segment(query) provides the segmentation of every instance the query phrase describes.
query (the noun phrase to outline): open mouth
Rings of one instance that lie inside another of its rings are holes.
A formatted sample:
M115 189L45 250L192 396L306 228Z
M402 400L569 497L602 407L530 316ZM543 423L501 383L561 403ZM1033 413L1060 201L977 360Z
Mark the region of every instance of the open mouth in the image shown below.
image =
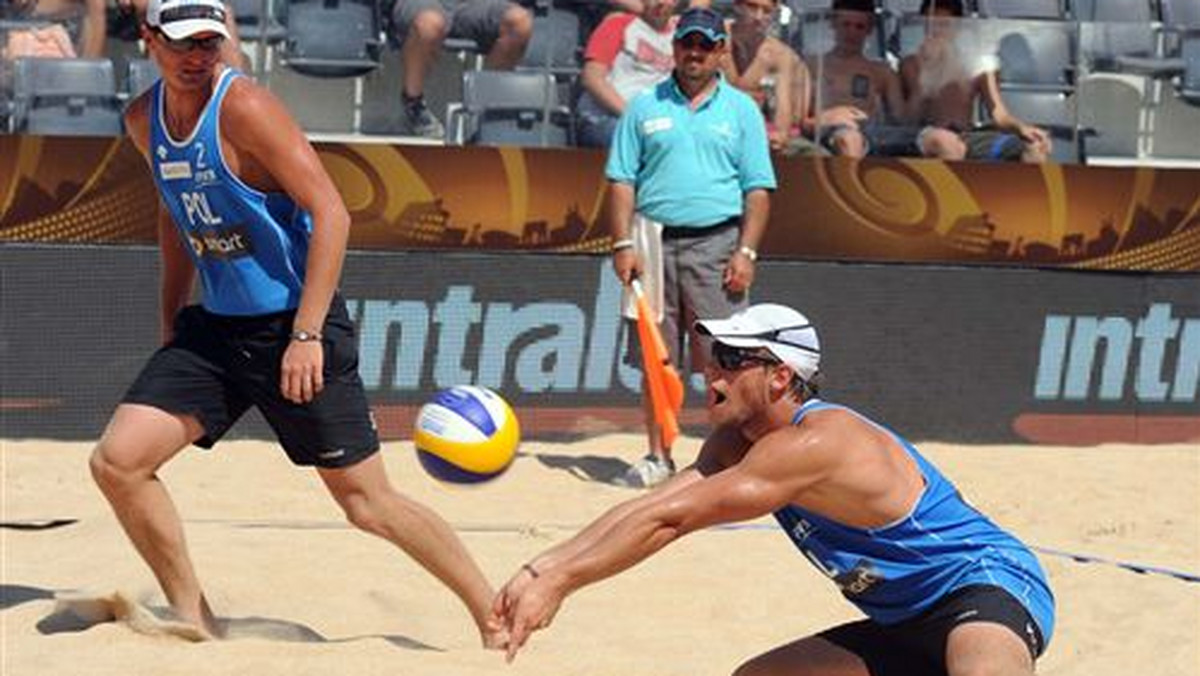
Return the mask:
M722 404L727 400L727 396L722 392L714 388L710 388L711 394L711 402L713 406L718 406Z

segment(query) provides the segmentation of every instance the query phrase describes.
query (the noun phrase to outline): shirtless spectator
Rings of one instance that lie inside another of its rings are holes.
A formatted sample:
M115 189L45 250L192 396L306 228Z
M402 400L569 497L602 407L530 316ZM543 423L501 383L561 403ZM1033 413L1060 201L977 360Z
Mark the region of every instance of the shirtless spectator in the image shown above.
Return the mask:
M797 151L797 145L806 143L799 136L801 122L807 118L811 84L808 69L795 52L783 42L769 34L772 22L778 9L779 0L734 0L734 20L729 24L730 42L730 53L724 64L724 75L731 84L751 95L763 110L768 124L768 138L773 151L787 150L791 153Z
M1008 111L1002 100L997 75L997 62L994 55L972 56L958 40L960 19L963 15L962 0L924 0L920 12L927 17L925 39L915 53L907 56L901 61L900 70L905 95L915 118L924 128L920 133L918 144L923 155L945 159L984 159L1044 162L1051 151L1051 140L1045 130L1022 121ZM993 121L987 127L979 128L974 125L975 102L982 99Z
M581 75L582 92L576 108L578 146L608 148L619 117L629 100L642 91L655 85L669 77L674 66L672 46L676 0L645 0L637 13L620 12L609 14L590 36L585 52L585 61Z
M834 46L828 53L810 58L810 69L818 75L819 86L814 104L815 114L809 126L821 145L836 155L862 157L868 154L891 155L916 155L917 128L904 126L907 116L899 78L886 62L868 58L864 53L867 41L873 33L875 24L873 0L837 0L833 6Z
M9 30L4 40L3 55L7 60L23 57L75 58L79 57L96 58L104 56L106 27L105 0L5 0L4 18L30 23L30 27Z

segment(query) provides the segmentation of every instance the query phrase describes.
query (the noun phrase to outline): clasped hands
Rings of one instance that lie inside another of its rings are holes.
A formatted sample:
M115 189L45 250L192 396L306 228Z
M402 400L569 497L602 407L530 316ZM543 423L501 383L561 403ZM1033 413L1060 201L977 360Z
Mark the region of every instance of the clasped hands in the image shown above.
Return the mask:
M522 566L500 590L494 599L489 623L506 631L508 635L506 661L511 662L533 632L549 626L566 596L566 587L561 577L548 570L539 571L530 565Z

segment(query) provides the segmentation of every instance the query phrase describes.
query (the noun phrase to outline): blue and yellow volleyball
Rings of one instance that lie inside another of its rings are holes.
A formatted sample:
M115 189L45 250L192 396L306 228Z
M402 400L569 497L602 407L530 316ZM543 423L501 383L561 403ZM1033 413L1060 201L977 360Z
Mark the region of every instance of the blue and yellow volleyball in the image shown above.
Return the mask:
M519 422L511 407L501 396L486 387L476 386L458 386L441 391L420 409L414 427L413 437L420 463L428 474L441 481L459 484L471 484L485 482L502 474L511 464L520 441Z

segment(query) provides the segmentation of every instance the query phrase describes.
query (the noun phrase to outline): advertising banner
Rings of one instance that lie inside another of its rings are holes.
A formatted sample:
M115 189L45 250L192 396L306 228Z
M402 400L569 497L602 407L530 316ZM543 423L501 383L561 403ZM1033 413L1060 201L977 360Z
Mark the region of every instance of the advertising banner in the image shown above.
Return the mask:
M1182 169L1101 167L897 159L855 161L838 158L776 159L779 182L761 254L775 259L917 262L1147 271L1200 271L1200 172ZM323 143L316 147L352 214L351 248L362 250L513 250L561 253L603 252L608 246L603 152L587 150L416 146L378 144ZM144 161L126 140L104 138L0 136L0 242L153 243L157 198Z
M915 439L969 442L1101 443L1108 441L1175 442L1200 440L1200 276L1119 274L1056 270L764 261L753 298L793 305L813 318L823 340L822 396L862 409ZM607 257L421 252L351 254L345 267L343 294L359 330L360 370L385 438L405 438L418 407L440 388L474 383L496 389L514 404L528 437L580 437L613 431L641 430L640 374L626 359L627 328L618 317L619 288ZM94 438L157 341L157 252L150 247L0 246L0 419L3 437ZM685 431L702 433L705 425L703 378L691 373L682 421ZM237 427L238 434L268 437L266 426L255 420Z

